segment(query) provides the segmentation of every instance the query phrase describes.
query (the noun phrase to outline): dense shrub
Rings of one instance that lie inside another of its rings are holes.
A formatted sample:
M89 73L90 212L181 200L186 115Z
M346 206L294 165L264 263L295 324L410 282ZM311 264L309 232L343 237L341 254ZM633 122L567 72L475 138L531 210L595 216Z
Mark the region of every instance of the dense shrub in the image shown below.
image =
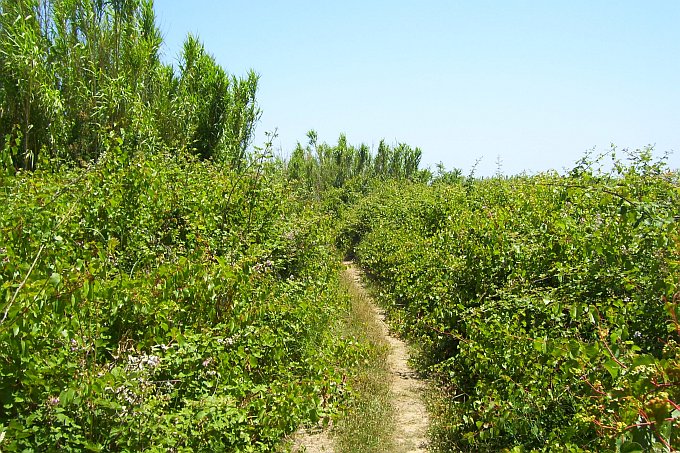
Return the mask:
M631 154L628 164L614 161L611 172L600 171L584 160L568 175L549 174L425 185L419 184L383 185L349 211L340 230L339 243L352 247L365 269L378 281L396 326L421 347L420 368L436 381L444 394L432 435L441 449L473 451L512 448L532 450L609 450L632 451L680 445L679 328L677 316L680 245L676 215L680 210L677 174L652 161L648 150Z
M328 244L328 226L323 217L293 201L267 161L253 158L248 168L240 173L188 157L133 153L122 139L115 139L106 153L86 168L55 174L45 172L23 173L0 178L0 342L0 450L12 451L268 451L300 425L331 415L344 386L334 356L353 357L349 346L329 341L329 328L345 300L337 296L337 270Z

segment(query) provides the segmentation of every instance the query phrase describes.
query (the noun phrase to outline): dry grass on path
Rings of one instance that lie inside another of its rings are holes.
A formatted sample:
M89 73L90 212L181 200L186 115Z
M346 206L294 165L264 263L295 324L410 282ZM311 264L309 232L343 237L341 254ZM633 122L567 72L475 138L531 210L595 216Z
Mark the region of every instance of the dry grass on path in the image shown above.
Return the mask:
M361 344L369 345L369 357L365 363L357 367L348 379L354 394L346 413L331 430L316 430L301 432L294 439L293 452L320 453L426 453L428 418L422 396L424 385L408 365L408 349L404 342L390 335L382 310L375 305L363 285L360 272L351 262L346 262L342 282L351 299L350 310L347 317L343 322L341 335L355 339Z
M423 399L425 384L408 364L409 353L408 346L401 340L391 335L387 326L383 310L376 306L367 294L362 282L360 271L351 263L347 263L347 273L354 283L354 288L365 301L364 307L368 310L378 331L375 335L379 335L389 346L389 351L386 357L390 398L393 414L393 423L391 435L391 448L387 450L379 450L402 453L418 453L427 451L427 432L429 424L429 417Z

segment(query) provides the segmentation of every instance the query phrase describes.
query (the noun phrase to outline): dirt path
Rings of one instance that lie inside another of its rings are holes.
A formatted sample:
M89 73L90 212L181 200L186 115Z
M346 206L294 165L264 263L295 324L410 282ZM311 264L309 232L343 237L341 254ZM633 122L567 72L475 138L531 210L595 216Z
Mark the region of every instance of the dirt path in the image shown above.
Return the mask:
M417 378L416 374L408 364L408 348L404 342L391 335L385 321L385 316L383 311L373 303L366 293L362 282L361 271L351 262L345 262L346 271L358 292L365 294L376 324L380 328L382 335L390 346L388 361L391 377L389 385L394 411L394 423L393 444L395 448L394 453L425 453L427 449L427 430L429 423L429 418L422 397L425 384ZM293 452L322 453L330 453L335 452L332 440L326 431L302 432L296 437Z
M302 431L297 434L294 440L292 451L294 453L334 453L333 442L327 431L320 430L315 432L311 431Z
M408 453L415 453L426 452L427 434L429 419L422 397L425 386L408 364L408 348L404 342L390 334L386 324L384 311L369 301L375 314L376 322L380 325L384 335L390 345L391 349L388 359L392 375L391 390L394 400L395 422L394 442L399 452ZM350 262L345 262L348 272L357 286L364 292L360 271Z

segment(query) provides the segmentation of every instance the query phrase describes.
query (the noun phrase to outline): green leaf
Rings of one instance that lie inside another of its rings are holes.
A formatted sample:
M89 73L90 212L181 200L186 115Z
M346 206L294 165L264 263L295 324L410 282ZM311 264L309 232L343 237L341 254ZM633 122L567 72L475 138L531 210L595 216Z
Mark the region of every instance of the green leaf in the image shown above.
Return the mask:
M541 352L545 352L546 344L544 340L542 339L534 339L534 347L537 351Z
M574 319L576 319L578 314L578 306L575 304L571 306L570 311L570 316Z
M592 312L593 311L588 311L588 317L591 323L591 324L596 325L596 321Z
M612 378L616 379L619 373L620 367L620 365L613 360L609 359L604 364L605 369L611 374Z
M58 286L61 281L61 276L60 274L56 272L51 274L49 281L54 287Z
M653 356L646 354L636 357L633 361L633 367L635 367L647 365L653 365L656 361L656 360Z
M575 359L579 357L580 353L580 344L575 340L570 340L569 343L569 347L568 345L570 356Z
M595 359L594 358L599 356L600 354L600 350L597 344L592 344L594 345L587 345L585 348L586 355L591 359Z
M620 453L643 453L644 451L643 447L638 443L636 442L626 442L621 446Z
M62 391L59 397L60 402L64 405L68 405L70 403L74 400L75 392L73 389L67 389L69 390Z

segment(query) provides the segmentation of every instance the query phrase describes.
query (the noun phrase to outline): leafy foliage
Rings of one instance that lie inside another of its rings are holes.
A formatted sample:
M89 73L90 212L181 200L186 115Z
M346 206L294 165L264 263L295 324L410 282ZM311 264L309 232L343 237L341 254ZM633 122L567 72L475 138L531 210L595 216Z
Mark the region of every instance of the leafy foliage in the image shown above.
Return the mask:
M680 446L680 396L677 311L680 244L678 234L678 178L645 150L630 154L628 163L613 159L611 172L604 172L586 157L569 175L544 174L539 176L452 181L447 184L384 184L346 214L339 242L353 248L362 264L380 284L396 326L421 347L420 368L439 383L444 395L438 405L439 418L432 432L441 450L586 450L637 451Z
M10 451L271 451L301 424L329 420L347 389L342 373L367 353L355 342L336 339L329 330L339 312L348 309L348 298L339 296L338 274L329 238L329 217L316 207L295 199L266 145L264 153L248 149L259 113L255 99L258 77L253 71L244 79L227 74L194 36L187 37L180 59L179 73L159 60L162 38L156 26L152 1L32 0L0 1L0 205L0 297L0 450Z
M189 151L203 158L213 158L239 168L246 164L246 154L259 113L255 100L258 77L252 71L246 79L229 76L204 49L198 40L190 35L185 42L179 74L160 61L162 37L156 26L152 0L113 1L109 2L86 0L2 0L0 4L0 146L9 153L14 169L36 169L40 164L84 164L98 158L106 148L109 134L127 132L127 140L137 151L154 152L161 147L181 152Z
M419 148L413 148L401 142L392 148L382 139L374 156L367 145L353 146L348 144L345 134L341 134L335 147L325 143L318 143L317 133L313 130L308 132L309 145L303 148L299 143L286 164L286 173L288 180L296 184L301 189L318 197L322 194L326 197L336 189L350 189L364 194L371 180L429 180L429 172L419 169L422 152Z
M0 211L0 426L2 451L46 450L77 451L267 451L303 423L330 417L344 389L341 372L333 360L340 354L349 363L356 354L351 343L330 342L327 329L346 300L337 296L337 270L328 247L328 223L287 197L285 188L265 159L255 157L241 174L186 156L180 159L161 153L146 155L132 152L123 138L112 136L106 153L86 168L52 174L41 171L2 177L0 203L10 208Z
M396 327L421 346L420 368L441 386L433 435L442 450L618 451L672 450L680 447L679 197L678 175L652 159L650 149L628 154L628 162L613 158L608 172L587 156L567 175L547 174L482 180L440 167L436 175L420 168L421 149L381 142L374 155L367 146L350 146L343 134L336 145L320 144L314 131L285 163L248 150L259 114L256 102L258 75L230 76L192 35L185 40L178 71L159 60L162 43L151 0L0 0L0 243L0 450L10 451L270 451L301 424L328 420L347 391L344 370L371 352L352 339L331 337L338 312L347 311L348 298L340 296L332 242L357 258L380 284ZM343 219L335 238L331 224Z

